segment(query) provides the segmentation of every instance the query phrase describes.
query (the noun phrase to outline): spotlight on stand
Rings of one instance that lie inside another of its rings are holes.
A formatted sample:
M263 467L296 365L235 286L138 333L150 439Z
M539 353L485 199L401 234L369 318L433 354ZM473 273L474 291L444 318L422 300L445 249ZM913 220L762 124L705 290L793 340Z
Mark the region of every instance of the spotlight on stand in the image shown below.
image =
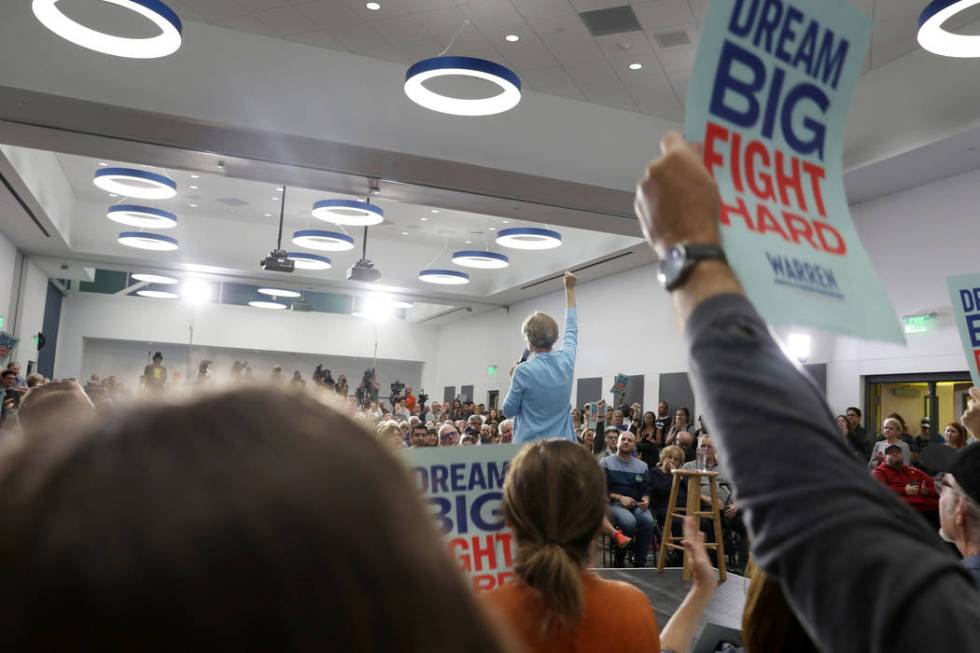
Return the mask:
M269 255L259 262L263 270L277 272L292 273L295 269L295 262L282 247L282 236L284 220L284 208L286 196L286 188L284 184L282 191L278 232L277 247L271 251Z

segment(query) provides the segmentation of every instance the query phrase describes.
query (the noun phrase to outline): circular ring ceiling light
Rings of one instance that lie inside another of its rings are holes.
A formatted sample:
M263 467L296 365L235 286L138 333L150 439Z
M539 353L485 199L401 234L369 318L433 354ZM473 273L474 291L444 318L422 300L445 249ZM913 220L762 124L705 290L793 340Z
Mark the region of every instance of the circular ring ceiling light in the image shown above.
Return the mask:
M502 65L479 58L456 56L439 56L420 61L411 66L406 73L404 91L413 102L431 110L452 115L469 116L481 116L498 114L510 110L521 101L521 81L514 72ZM425 86L425 82L437 78L455 76L476 78L494 83L502 89L500 93L486 98L474 99L456 98L434 92Z
M555 248L561 245L561 234L556 231L544 228L526 227L501 229L497 234L496 243L502 246L515 249L534 250L542 250Z
M318 255L300 252L288 252L287 257L294 262L296 269L311 270L323 270L330 269L332 265L331 259L325 256Z
M134 248L155 251L173 251L178 249L178 241L174 238L158 234L147 232L121 232L118 236L118 242L123 245Z
M177 216L173 213L160 209L136 205L124 204L110 206L107 212L107 217L112 221L132 227L156 229L169 229L177 226Z
M262 309L275 310L282 310L287 308L286 304L270 301L253 300L248 302L249 306Z
M509 257L499 253L487 251L473 250L455 251L452 256L452 262L460 266L481 269L499 269L508 267L509 263Z
M346 251L354 248L353 238L345 234L337 232L311 229L294 231L292 242L297 245L311 249L325 251Z
M177 278L161 275L146 273L136 273L131 275L132 279L147 283L152 283L164 285L173 285L180 282Z
M949 57L962 58L980 57L980 35L971 35L957 34L943 29L943 24L954 16L963 12L980 2L980 0L933 0L922 11L918 20L917 40L924 49L935 54Z
M148 298L159 299L177 299L179 295L173 292L149 289L141 289L136 292L137 295Z
M96 186L105 191L123 196L144 199L169 199L177 195L177 184L171 179L163 175L142 170L118 167L108 167L97 170L93 182Z
M301 293L292 290L269 288L259 288L257 292L266 295L275 297L296 298L300 297Z
M71 19L57 7L58 0L33 0L32 9L35 16L47 28L62 38L82 47L105 54L127 58L148 59L168 56L180 48L182 37L182 24L177 14L160 0L102 0L122 7L149 19L160 31L158 35L146 38L130 38L111 35L87 27Z
M461 285L469 283L469 275L464 272L446 269L426 269L419 272L419 279L424 282L442 285Z
M383 221L384 212L381 208L364 201L337 199L317 201L313 206L312 215L317 219L340 225L353 226L371 226L379 224Z

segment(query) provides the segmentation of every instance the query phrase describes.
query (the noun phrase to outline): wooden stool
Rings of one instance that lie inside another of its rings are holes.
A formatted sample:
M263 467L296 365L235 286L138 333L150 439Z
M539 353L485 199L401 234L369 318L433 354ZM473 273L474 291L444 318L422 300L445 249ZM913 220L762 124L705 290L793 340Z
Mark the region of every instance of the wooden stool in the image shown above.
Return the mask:
M700 525L700 517L711 517L714 525L715 542L705 544L706 548L715 549L718 564L719 580L723 582L727 579L726 564L720 513L717 507L717 482L718 472L678 469L672 470L673 477L658 557L657 568L659 572L663 573L667 548L683 550L683 580L691 580L691 567L687 552L680 542L684 537L674 536L672 527L675 516L690 515L697 517ZM712 507L708 510L701 510L701 477L708 477ZM682 477L686 477L688 485L687 490L687 507L677 508L676 503L679 485L682 481Z

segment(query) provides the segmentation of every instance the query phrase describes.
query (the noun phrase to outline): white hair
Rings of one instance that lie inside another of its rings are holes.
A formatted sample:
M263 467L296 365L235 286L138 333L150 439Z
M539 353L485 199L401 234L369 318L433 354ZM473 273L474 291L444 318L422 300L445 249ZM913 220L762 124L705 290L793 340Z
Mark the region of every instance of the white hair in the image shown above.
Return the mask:
M513 419L508 419L504 420L498 424L498 432L502 432L506 426L513 428Z

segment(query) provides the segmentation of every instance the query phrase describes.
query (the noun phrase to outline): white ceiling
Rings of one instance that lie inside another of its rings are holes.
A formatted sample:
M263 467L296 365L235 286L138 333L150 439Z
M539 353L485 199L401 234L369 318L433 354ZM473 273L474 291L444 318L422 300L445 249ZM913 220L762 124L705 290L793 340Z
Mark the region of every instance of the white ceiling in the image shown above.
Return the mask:
M450 53L482 57L505 63L517 71L527 87L540 92L680 121L699 34L710 0L629 0L644 31L593 38L576 13L626 5L626 0L384 0L380 11L368 11L363 0L166 0L185 19L405 64L440 53L468 19L471 23L459 36ZM866 69L881 66L915 49L916 19L927 0L851 0L853 5L875 18L876 25ZM692 43L688 46L661 48L655 35L683 31ZM627 66L634 61L643 65L640 71L630 71ZM508 33L521 38L514 44L503 40Z
M65 154L54 155L73 198L70 209L70 250L75 261L124 265L142 264L149 269L183 269L246 277L278 276L285 284L305 287L346 286L346 269L361 257L363 227L340 227L311 217L312 204L317 200L350 196L296 187L287 187L283 248L330 256L335 267L325 271L298 271L289 277L260 271L258 263L276 244L281 193L274 184L231 178L222 175L171 170ZM528 221L401 203L378 198L371 200L386 211L384 223L369 228L367 255L382 271L382 284L394 288L414 290L422 294L436 289L454 294L462 300L468 297L493 302L501 293L641 244L643 239L580 229L560 228L563 240L560 248L543 251L526 251L500 248L495 242L495 231L505 227L542 226ZM168 210L178 215L178 227L158 232L177 238L181 249L172 253L143 252L117 244L117 232L131 229L108 220L105 209L119 202L143 204ZM100 163L164 172L178 183L178 197L157 201L116 199L91 183ZM354 238L355 248L345 252L317 252L291 244L292 231L308 228L345 231ZM458 249L488 249L508 254L512 264L504 270L478 270L462 268L451 263L451 253ZM455 268L470 273L471 283L463 286L435 286L419 281L416 274L425 267ZM50 154L25 148L12 148L22 168L27 161ZM635 256L633 266L647 261Z

